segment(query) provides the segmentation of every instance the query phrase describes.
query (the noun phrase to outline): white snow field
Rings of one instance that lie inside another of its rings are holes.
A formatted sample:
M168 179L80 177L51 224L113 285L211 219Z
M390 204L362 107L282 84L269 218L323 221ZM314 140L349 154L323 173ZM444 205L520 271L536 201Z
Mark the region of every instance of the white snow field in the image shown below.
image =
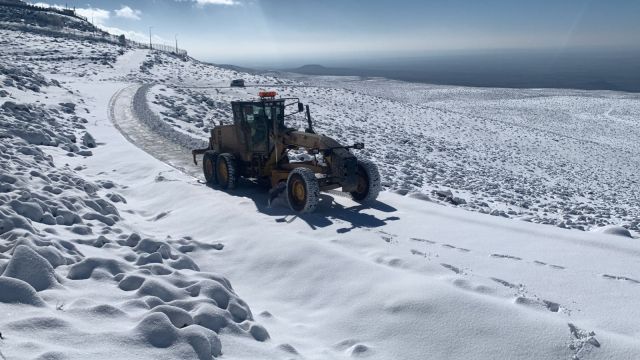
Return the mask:
M637 139L637 95L608 92L447 88L386 81L315 78L299 81L238 73L169 54L0 29L0 359L8 359L470 359L639 359L640 351L640 243L638 239ZM228 120L228 100L252 97L260 87L271 88L309 103L318 129L348 143L364 140L369 145L361 154L379 163L387 189L372 206L362 206L335 192L323 194L317 213L295 217L281 198L268 208L266 191L248 182L229 193L205 186L187 148L205 140L212 121ZM507 217L578 227L595 231L571 230L511 219ZM239 76L258 87L222 88ZM548 111L566 114L564 123L554 122ZM610 121L595 115L605 107Z
M640 95L605 91L490 89L481 89L413 84L380 79L361 80L347 77L295 77L304 81L304 86L271 86L283 96L294 96L311 105L312 116L319 130L346 143L363 140L368 148L361 153L379 163L386 188L404 194L416 192L435 201L487 214L587 231L608 225L618 225L637 233L640 229L640 143L636 140L640 138ZM205 139L212 125L231 117L228 101L240 98L255 97L258 89L174 88L167 84L152 87L148 97L159 118L183 131Z

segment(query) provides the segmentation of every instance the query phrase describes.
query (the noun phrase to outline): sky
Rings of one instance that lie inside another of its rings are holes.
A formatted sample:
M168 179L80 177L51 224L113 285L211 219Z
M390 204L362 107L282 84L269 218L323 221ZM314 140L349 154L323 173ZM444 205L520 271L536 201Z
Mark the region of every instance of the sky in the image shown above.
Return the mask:
M93 0L76 1L60 0L48 4L73 7L101 27L113 33L123 33L130 38L141 41L149 41L149 27L154 42L174 45L175 41L191 55L205 61L243 65L266 65L347 62L351 60L392 57L406 57L471 52L509 50L550 50L560 51L588 48L606 52L610 49L640 49L640 0L466 0L187 0L125 0L115 1Z

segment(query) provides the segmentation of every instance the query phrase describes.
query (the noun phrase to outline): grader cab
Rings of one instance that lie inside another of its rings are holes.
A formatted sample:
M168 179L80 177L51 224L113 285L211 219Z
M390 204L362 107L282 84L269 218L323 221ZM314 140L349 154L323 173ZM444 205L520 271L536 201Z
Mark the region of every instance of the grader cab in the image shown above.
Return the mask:
M218 186L223 189L234 189L240 177L250 178L268 182L274 195L286 190L289 205L295 212L313 212L318 204L320 191L339 189L350 194L354 200L363 203L375 200L380 190L380 177L377 166L372 162L362 159L357 159L351 150L365 148L363 143L346 146L326 136L314 133L309 107L302 104L298 98L276 98L277 93L265 91L259 93L259 98L254 100L232 102L233 124L222 124L212 128L208 148L193 150L193 160L197 164L196 156L203 154L203 171L207 183ZM304 132L288 127L285 122L288 117L302 112L306 113L307 127Z

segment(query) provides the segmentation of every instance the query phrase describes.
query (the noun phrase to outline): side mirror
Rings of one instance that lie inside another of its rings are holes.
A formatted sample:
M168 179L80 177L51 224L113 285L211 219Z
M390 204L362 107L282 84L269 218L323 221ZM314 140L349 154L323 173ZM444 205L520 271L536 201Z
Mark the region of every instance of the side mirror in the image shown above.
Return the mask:
M299 102L298 103L298 112L302 112L304 111L304 107L303 103Z

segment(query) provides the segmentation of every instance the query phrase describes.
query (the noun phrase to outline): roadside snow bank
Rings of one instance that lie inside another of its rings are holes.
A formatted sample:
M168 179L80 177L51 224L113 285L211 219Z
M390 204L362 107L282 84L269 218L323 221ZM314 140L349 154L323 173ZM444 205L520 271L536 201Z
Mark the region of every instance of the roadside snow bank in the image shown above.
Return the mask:
M220 250L222 246L203 245L188 238L175 239L141 235L133 232L131 224L124 224L117 204L127 203L123 192L128 187L110 179L91 181L82 172L87 167L66 165L67 159L93 156L93 152L105 151L104 134L87 132L87 120L77 114L82 110L88 114L96 110L89 104L92 94L84 94L72 85L47 78L33 68L22 68L2 62L0 66L0 87L5 87L0 103L0 251L0 330L3 335L1 356L8 359L21 358L107 359L118 358L189 358L208 359L222 355L221 337L236 337L259 341L270 339L267 330L255 323L249 306L236 294L229 281L220 274L200 271L200 266L187 254L200 246Z
M178 130L171 124L164 121L155 113L150 109L147 100L147 94L152 85L146 85L140 86L134 97L133 105L136 116L155 131L174 143L186 148L191 149L202 148L207 147L208 142L194 137Z

